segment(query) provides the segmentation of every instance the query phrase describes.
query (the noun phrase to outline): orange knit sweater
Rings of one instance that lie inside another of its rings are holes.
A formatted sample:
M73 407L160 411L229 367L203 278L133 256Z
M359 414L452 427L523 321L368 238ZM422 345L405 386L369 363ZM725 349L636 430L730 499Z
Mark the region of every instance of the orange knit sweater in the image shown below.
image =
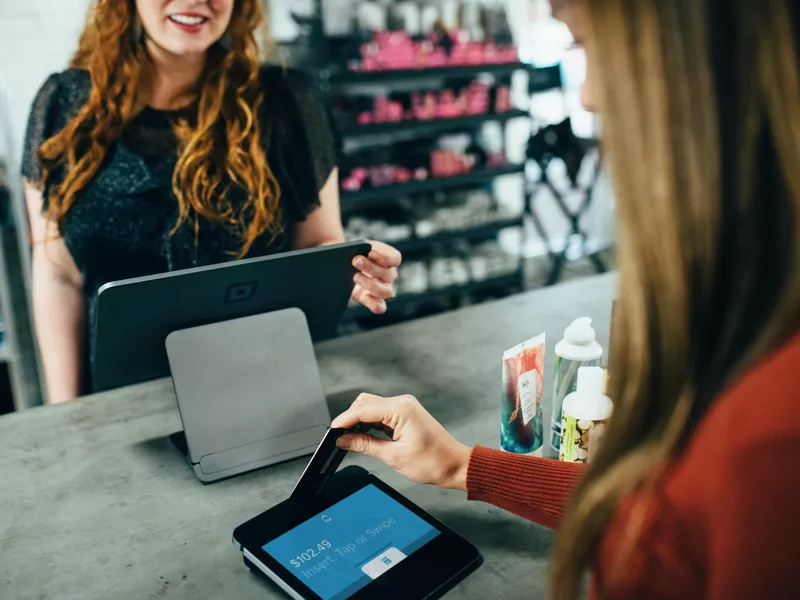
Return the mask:
M800 561L795 550L800 539L800 386L797 375L800 368L800 333L720 397L704 417L683 452L671 462L648 503L642 532L619 576L610 577L635 497L625 498L599 542L593 566L594 584L605 592L602 598L625 599L708 599L712 600L800 598L795 575L800 573ZM549 528L557 529L567 500L582 473L582 466L540 458L509 454L476 447L468 467L468 499L488 502Z

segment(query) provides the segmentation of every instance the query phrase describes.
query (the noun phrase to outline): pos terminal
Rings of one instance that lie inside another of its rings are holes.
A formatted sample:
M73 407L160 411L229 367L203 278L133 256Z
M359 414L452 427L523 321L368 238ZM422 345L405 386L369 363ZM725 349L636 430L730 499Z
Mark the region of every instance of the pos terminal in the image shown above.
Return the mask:
M184 430L171 437L201 481L210 482L312 452L331 421L320 380L312 342L333 336L353 290L354 257L368 254L371 247L366 241L336 245L110 283L100 289L97 304L93 358L93 378L97 391L171 375Z
M246 565L269 578L294 600L418 600L439 598L478 568L483 558L473 545L363 468L352 466L335 472L345 454L335 446L335 440L344 430L329 430L289 499L235 529L232 541L242 553Z

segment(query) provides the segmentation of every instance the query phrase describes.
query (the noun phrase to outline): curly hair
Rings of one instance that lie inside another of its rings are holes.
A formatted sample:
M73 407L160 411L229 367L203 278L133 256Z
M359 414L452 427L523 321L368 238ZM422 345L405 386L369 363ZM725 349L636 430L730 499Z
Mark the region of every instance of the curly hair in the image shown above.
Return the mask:
M280 189L268 162L262 142L261 113L264 97L259 81L260 53L256 36L266 21L259 0L235 0L225 48L218 42L211 47L196 91L197 123L179 120L174 127L178 143L178 160L172 177L172 188L178 203L178 218L172 230L173 235L185 222L192 222L197 240L199 217L227 225L241 237L240 257L246 255L257 238L266 232L280 234ZM64 178L49 191L48 215L62 231L63 220L83 189L99 170L111 145L119 139L125 127L143 108L141 92L148 90L152 77L152 61L136 30L137 15L134 0L98 0L91 8L70 66L87 71L91 79L91 89L88 100L66 126L43 144L40 151L44 182L56 167L64 167ZM246 199L234 206L228 193L234 186L244 191Z

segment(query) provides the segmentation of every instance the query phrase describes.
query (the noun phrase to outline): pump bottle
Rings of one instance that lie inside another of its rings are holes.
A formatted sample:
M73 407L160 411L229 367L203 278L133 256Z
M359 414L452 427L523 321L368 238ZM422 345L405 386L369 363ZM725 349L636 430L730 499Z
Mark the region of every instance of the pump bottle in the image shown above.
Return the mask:
M567 395L576 391L578 369L587 366L599 366L603 353L603 349L597 341L591 318L584 317L575 320L565 330L564 338L555 347L556 354L551 426L550 445L554 452L559 452L561 436L561 422L562 404Z
M562 432L559 459L567 462L590 463L596 454L604 436L608 420L613 413L613 403L603 392L605 384L605 370L599 367L581 367L578 371L577 391L567 396L563 403L562 414Z

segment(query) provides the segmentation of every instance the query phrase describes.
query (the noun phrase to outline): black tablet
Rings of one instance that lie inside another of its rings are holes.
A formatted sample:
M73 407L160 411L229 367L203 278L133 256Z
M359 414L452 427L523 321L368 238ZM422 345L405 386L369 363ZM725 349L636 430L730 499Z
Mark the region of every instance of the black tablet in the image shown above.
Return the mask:
M366 256L372 247L365 241L345 243L159 274L105 284L99 289L95 314L92 377L96 392L168 376L170 372L165 345L166 336L175 331L291 308L300 308L305 315L313 340L318 341L333 336L353 290L355 270L351 262L358 255Z
M296 495L237 528L234 532L234 543L241 548L247 566L264 574L278 584L290 597L298 600L393 599L415 600L439 598L481 565L482 557L474 546L365 470L359 467L349 467L337 472L320 493L299 499Z

